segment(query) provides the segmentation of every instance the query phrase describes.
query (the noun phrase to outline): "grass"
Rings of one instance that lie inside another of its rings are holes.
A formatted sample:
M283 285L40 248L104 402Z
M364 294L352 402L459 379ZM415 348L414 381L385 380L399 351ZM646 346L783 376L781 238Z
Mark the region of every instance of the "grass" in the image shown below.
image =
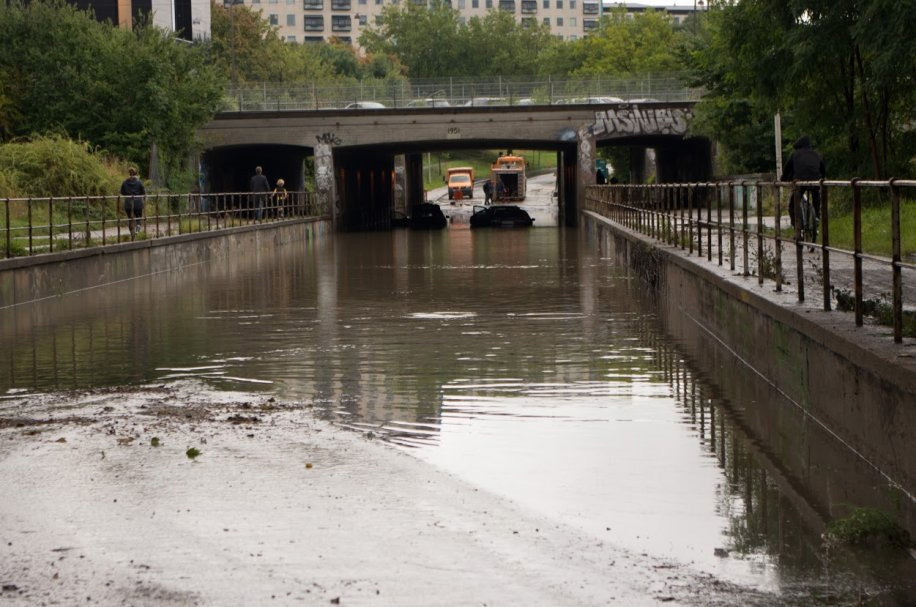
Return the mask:
M869 508L855 508L849 516L831 521L827 527L826 535L829 540L840 544L856 546L876 546L887 545L898 548L907 548L911 546L911 539L907 530L898 525L889 514L880 510Z
M891 215L890 205L862 208L862 244L864 252L888 257L892 256ZM900 217L901 251L903 256L916 254L916 201L901 202ZM852 250L854 246L853 229L853 217L851 211L830 217L830 242L832 246Z

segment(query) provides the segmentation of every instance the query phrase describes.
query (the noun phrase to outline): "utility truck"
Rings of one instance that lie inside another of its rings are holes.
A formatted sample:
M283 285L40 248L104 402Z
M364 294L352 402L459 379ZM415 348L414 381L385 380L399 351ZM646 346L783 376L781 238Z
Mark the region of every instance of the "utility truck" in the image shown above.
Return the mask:
M446 179L449 200L469 198L473 198L473 189L474 171L473 167L454 167L448 169Z
M526 196L526 184L525 161L523 157L510 154L499 156L496 162L491 165L491 190L494 194L494 198L497 202L514 201L523 201Z

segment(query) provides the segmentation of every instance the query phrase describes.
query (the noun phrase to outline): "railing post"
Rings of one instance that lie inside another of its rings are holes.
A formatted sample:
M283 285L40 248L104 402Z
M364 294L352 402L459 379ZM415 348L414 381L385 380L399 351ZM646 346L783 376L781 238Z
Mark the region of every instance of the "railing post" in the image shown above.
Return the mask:
M854 308L856 325L860 327L863 326L863 287L862 272L863 268L862 251L861 195L861 191L858 186L859 178L855 178L851 181L851 185L853 192L853 226L854 248Z
M730 269L733 273L736 267L735 256L736 247L735 249L734 215L735 199L735 182L729 182L729 251Z
M32 200L30 196L27 200L27 207L28 229L28 239L29 255L31 256L33 253L33 228L32 205Z
M718 183L716 187L717 223L717 236L718 258L718 265L723 266L723 245L722 222L722 204L723 200L722 191L722 186Z
M763 237L763 203L761 182L756 182L755 187L757 226L756 232L757 238L757 264L758 284L762 286L764 282L763 271L763 258L764 254Z
M781 293L783 284L782 263L782 249L781 226L781 199L782 189L778 183L774 183L775 199L775 219L774 223L775 229L774 252L774 263L776 278L776 291Z
M53 216L53 196L48 198L48 232L49 252L53 252L54 227Z
M820 213L821 213L822 261L822 280L823 308L826 312L831 310L830 272L829 231L828 191L824 183L824 179L820 179L819 192L821 204Z
M796 272L798 299L799 302L805 302L805 294L803 256L802 231L801 229L802 223L801 216L802 206L797 182L793 182L792 191L792 199L794 202L793 214L795 219L795 231L794 235L796 254Z
M10 201L8 197L4 199L5 205L5 215L6 237L6 257L9 258L12 256L12 250L11 241L12 237L11 224Z
M745 181L742 185L743 192L742 201L742 237L743 259L743 276L749 276L749 226L748 222L749 204L750 199L749 190Z
M895 179L891 178L888 183L891 196L892 208L891 206L892 252L893 300L893 317L894 339L895 343L902 343L902 289L901 256L900 213L900 203L896 188L894 184Z
M703 189L704 195L707 203L706 207L707 213L707 261L712 261L712 252L711 248L712 238L712 195L710 197L709 186L704 184Z

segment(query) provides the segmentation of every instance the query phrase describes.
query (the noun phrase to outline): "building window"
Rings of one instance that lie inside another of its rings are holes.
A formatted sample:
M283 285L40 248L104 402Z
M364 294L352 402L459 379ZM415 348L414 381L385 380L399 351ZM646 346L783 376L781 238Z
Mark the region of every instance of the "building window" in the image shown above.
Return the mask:
M499 0L499 10L515 13L515 0Z
M556 24L558 27L562 27L564 25L563 18L564 17L556 17Z
M548 17L544 17L543 19L543 23L544 25L549 27L550 25L550 18Z
M320 43L324 42L324 38L321 36L305 36L304 38L304 42L307 43Z
M324 20L323 16L318 15L312 16L307 14L304 18L304 31L323 31L324 27Z
M490 9L494 8L493 7L493 0L485 0L485 8Z
M352 27L351 18L349 15L334 15L332 18L332 32L340 32L351 31Z
M599 7L598 3L590 2L583 2L583 14L590 15L595 15L599 14Z
M594 30L598 28L598 21L593 19L585 19L583 22L583 29L586 31L590 31Z
M549 9L550 7L550 0L543 0L543 8L545 9Z
M350 10L350 6L351 4L350 0L331 0L331 11L346 11Z
M304 0L303 6L304 10L323 10L324 0Z
M521 5L521 12L524 14L532 14L537 12L537 0L522 0Z
M295 26L296 24L296 15L294 14L288 14L286 17L286 25L289 26Z
M368 25L368 16L366 15L358 15L358 19L359 25L364 27Z
M569 0L569 7L571 10L575 10L577 7L577 0Z
M474 9L478 9L479 7L479 0L472 0L472 8Z
M379 26L383 25L384 21L384 19L383 15L376 15L375 18L375 23L378 27Z
M274 26L278 26L279 24L278 15L276 14L269 14L268 19L269 25Z
M292 43L296 43L296 36L294 35L288 35L287 38L287 42Z
M573 28L577 28L577 18L575 17L570 17L569 20L569 26Z

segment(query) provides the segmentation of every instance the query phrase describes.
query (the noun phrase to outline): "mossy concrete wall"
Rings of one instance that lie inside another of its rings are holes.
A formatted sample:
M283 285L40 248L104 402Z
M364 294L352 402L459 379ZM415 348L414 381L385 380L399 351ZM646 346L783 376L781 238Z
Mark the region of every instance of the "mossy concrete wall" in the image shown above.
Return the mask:
M249 226L118 244L35 256L0 260L0 309L19 306L80 291L99 287L152 274L168 272L198 263L216 263L234 256L246 256L265 249L273 249L288 243L323 238L331 233L331 224L326 220L297 219L282 222Z
M606 256L631 269L656 293L662 320L668 332L725 393L737 415L774 458L825 518L844 516L852 506L876 507L891 512L916 537L916 367L909 353L913 344L896 345L886 331L855 327L849 314L817 310L780 299L771 287L757 288L757 277L743 278L699 262L673 247L662 246L587 211L582 228Z

